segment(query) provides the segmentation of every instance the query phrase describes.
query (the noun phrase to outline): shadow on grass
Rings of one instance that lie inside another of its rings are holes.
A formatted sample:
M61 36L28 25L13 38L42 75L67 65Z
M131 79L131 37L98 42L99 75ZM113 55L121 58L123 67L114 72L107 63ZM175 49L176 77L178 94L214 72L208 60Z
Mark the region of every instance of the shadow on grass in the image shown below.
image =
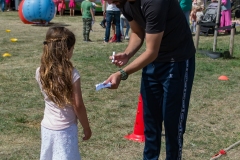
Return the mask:
M203 55L204 55L211 58L212 59L216 59L220 58L227 59L240 59L236 57L232 57L231 58L230 53L229 51L225 51L221 49L217 50L219 51L214 52L209 49L199 49L195 52Z
M63 23L53 23L51 22L47 24L43 23L39 23L33 24L30 26L39 27L47 27L54 26L52 27L57 26L71 26L71 25Z

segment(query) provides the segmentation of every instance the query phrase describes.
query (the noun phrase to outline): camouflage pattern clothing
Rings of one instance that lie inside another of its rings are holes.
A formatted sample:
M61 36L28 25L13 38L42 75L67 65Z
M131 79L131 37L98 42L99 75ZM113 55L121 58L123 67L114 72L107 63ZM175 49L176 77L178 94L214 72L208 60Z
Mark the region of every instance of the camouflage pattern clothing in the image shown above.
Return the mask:
M82 17L83 21L83 33L84 41L90 41L89 36L91 28L92 21L93 15L91 13L92 7L93 9L92 2L89 1L91 0L84 0L81 4Z
M91 31L92 19L91 18L83 18L83 33L84 41L90 41L89 39L90 29Z

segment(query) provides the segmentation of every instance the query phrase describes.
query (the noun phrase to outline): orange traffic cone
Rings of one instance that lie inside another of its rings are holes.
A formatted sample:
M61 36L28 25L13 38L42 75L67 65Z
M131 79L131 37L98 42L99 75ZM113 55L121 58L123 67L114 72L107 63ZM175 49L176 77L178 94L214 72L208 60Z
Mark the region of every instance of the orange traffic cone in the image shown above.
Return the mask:
M224 75L223 75L219 77L218 80L221 80L226 81L230 79L226 76Z
M134 126L134 130L132 134L126 135L125 138L131 140L139 142L143 142L145 141L144 130L143 114L143 109L142 98L140 94L139 98L138 107L137 111L136 118Z

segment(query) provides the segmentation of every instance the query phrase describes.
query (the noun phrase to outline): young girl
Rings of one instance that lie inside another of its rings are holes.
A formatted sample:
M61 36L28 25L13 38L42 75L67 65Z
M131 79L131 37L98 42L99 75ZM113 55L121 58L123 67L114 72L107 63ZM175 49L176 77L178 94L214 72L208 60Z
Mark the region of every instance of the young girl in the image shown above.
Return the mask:
M72 56L75 42L75 35L67 29L63 27L52 27L47 31L46 38L44 42L43 53L41 59L41 65L36 71L36 79L44 97L45 105L44 116L41 125L41 149L40 160L56 159L75 160L79 160L81 159L78 146L78 136L77 119L79 120L83 128L84 135L83 140L88 140L91 136L91 131L88 120L85 106L82 97L80 80L80 76L77 70L73 66L70 60Z
M63 15L65 8L66 10L65 0L60 0L60 2L58 6L58 10L61 17Z
M230 0L221 0L221 16L220 23L220 27L229 26L231 25L231 4ZM219 30L219 32L230 33L230 30Z
M70 0L69 4L70 12L70 16L74 16L75 14L75 10L76 4L75 0Z
M53 16L56 16L58 10L58 6L60 2L60 0L53 0L53 1L55 5L55 15Z
M6 1L7 11L11 11L11 0L6 0L5 3Z
M190 14L191 25L191 29L192 33L196 34L194 33L196 33L196 28L197 22L199 22L202 18L203 14L201 6L197 6L193 7L193 8Z
M195 33L196 31L196 26L197 18L196 14L198 9L198 6L194 6L191 11L190 15L191 29L192 33Z

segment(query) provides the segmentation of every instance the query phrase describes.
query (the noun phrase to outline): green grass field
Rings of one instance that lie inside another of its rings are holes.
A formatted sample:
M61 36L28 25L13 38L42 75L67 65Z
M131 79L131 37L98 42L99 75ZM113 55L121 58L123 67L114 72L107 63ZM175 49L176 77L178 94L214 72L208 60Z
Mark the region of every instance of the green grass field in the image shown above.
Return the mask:
M90 36L92 43L87 43L83 42L82 31L82 21L80 16L71 17L68 16L56 17L52 20L52 25L64 25L75 33L77 40L72 61L75 67L80 71L82 84L83 97L88 113L93 133L92 138L84 143L81 139L82 135L82 129L79 124L79 144L83 160L141 160L144 143L135 142L124 139L124 136L133 132L134 124L138 102L140 83L140 77L141 71L132 74L127 81L122 81L118 90L113 90L104 89L99 91L95 91L95 84L102 82L112 73L119 69L112 65L108 58L113 51L122 52L127 45L127 40L122 43L102 44L105 30L98 24L102 18L101 16L97 17ZM40 147L40 123L43 117L44 105L44 101L34 77L36 68L40 65L40 59L45 36L48 26L27 25L22 23L19 19L17 12L0 12L0 112L0 160L35 160L39 159ZM239 37L240 30L238 27L235 39L234 51L232 59L212 59L204 55L196 53L196 71L189 111L186 134L185 132L184 139L183 160L205 160L209 159L221 149L225 148L240 140L240 101L239 97L240 93L240 35ZM240 146L236 146L219 159L223 160L240 160ZM223 51L228 50L230 37L227 35L222 35L218 37L217 51ZM211 50L213 43L213 36L200 36L199 48L204 49ZM165 156L165 141L163 135L160 160L164 160ZM219 81L218 76L225 75L229 77L229 81ZM10 53L12 57L1 57L5 53ZM11 42L9 38L17 38L18 42ZM144 45L136 55L137 56L145 49ZM6 33L5 29L10 29L12 32Z

